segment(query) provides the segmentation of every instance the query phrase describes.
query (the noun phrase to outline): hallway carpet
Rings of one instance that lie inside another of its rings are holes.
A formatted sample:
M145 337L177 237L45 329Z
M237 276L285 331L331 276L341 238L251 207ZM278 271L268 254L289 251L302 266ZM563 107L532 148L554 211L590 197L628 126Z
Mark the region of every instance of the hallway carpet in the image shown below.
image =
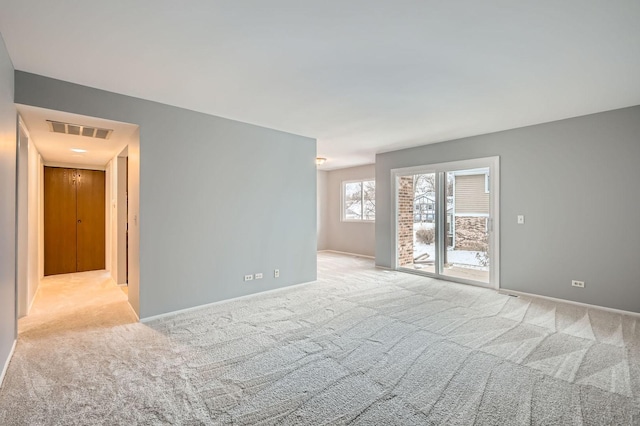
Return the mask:
M143 324L133 322L122 292L110 282L94 283L85 306L49 301L54 306L74 306L71 311L40 312L21 321L18 345L0 393L0 425L182 424L293 425L340 424L371 425L475 424L482 425L571 425L638 424L640 420L640 326L638 318L541 300L501 295L493 291L374 268L371 260L324 253L319 255L319 280L312 284L210 306ZM104 289L106 304L94 295Z

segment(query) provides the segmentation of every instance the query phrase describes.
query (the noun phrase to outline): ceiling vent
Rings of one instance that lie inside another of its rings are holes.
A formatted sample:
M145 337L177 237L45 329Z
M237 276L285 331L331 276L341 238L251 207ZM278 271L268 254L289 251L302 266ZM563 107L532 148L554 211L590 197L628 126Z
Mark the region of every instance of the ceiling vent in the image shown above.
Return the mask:
M79 135L101 139L108 139L113 131L112 129L105 129L68 123L59 122L50 120L47 120L48 125L51 132L73 135Z

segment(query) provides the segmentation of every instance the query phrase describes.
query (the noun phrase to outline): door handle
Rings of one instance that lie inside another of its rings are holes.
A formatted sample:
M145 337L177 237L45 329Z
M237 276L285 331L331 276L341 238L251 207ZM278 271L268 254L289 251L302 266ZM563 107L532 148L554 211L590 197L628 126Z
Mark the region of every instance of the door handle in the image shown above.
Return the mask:
M82 220L78 220L77 222L78 224L82 223Z

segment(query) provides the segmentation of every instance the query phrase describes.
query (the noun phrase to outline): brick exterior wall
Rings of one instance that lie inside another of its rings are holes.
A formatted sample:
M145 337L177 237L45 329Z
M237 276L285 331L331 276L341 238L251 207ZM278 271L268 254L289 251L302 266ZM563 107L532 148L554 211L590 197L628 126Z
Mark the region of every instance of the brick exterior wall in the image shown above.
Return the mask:
M470 250L487 251L486 238L487 234L486 229L486 217L475 217L455 216L455 248L461 250ZM484 249L482 249L482 244L485 244Z
M414 233L413 229L414 211L414 197L413 176L399 177L398 200L398 266L412 265L414 260L413 247L413 243Z

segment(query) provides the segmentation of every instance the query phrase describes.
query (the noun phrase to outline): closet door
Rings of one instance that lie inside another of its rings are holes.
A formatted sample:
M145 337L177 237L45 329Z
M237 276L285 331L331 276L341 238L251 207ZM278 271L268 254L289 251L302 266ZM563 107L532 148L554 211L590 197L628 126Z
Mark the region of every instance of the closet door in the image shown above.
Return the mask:
M93 170L76 170L77 210L77 272L105 269L105 172Z
M76 170L60 168L44 167L44 275L50 275L76 272L77 263L76 248Z

